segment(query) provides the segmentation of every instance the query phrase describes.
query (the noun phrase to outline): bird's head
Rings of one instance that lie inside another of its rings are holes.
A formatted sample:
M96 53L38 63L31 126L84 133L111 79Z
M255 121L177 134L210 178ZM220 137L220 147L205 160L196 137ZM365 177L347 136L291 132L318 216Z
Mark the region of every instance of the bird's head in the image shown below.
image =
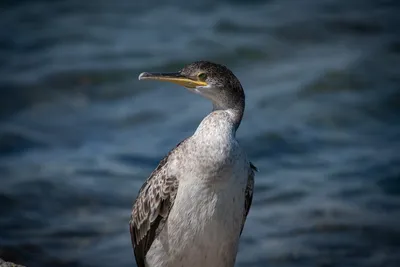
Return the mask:
M244 93L241 84L234 74L226 67L222 65L206 61L197 61L182 67L184 68L175 73L154 73L144 72L139 75L139 80L153 80L166 81L178 84L187 88L193 92L201 95L212 101L215 109L221 109L244 108Z

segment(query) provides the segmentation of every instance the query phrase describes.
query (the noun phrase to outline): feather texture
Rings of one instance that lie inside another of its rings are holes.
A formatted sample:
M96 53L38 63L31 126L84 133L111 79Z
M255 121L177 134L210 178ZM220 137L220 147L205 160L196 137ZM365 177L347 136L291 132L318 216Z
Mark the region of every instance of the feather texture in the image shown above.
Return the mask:
M182 142L181 142L162 160L143 185L140 190L137 198L133 206L130 223L129 222L132 244L136 260L138 267L145 267L145 257L154 240L158 235L164 225L170 211L173 205L178 187L178 180L173 176L168 175L167 171L168 159L175 150Z

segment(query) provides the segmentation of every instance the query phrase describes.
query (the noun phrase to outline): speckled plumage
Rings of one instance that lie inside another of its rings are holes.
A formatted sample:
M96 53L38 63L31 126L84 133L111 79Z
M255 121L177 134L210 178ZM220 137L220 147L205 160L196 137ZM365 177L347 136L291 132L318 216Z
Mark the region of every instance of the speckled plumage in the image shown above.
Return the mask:
M234 267L239 241L252 201L254 182L254 173L257 169L247 159L246 155L237 142L235 135L244 111L244 94L239 81L226 67L203 61L190 64L181 71L185 76L192 77L199 71L207 71L209 83L212 88L207 87L207 97L213 102L214 110L202 121L194 134L177 145L160 163L143 185L133 206L130 224L130 228L135 257L138 267L198 267L202 266L213 267ZM199 93L204 95L204 89L199 87Z

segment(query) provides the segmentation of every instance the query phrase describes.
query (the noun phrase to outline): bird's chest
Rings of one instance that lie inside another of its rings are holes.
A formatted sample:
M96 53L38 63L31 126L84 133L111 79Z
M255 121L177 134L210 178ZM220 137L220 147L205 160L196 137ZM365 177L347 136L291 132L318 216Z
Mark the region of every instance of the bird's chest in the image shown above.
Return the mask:
M154 242L147 256L148 266L177 267L199 267L203 266L212 267L233 267L235 262L245 206L245 192L248 176L248 163L237 143L232 136L220 134L213 138L204 135L205 133L182 148L183 153L175 156L169 163L171 174L176 176L179 181L179 185L174 203L164 226L159 235Z
M162 232L159 237L159 241L163 248L168 250L165 253L169 255L170 266L189 266L193 267L202 266L212 267L214 266L225 267L230 267L234 265L242 221L244 205L244 197L245 185L237 180L228 184L224 184L211 186L207 184L198 184L184 183L180 185L176 199L167 222Z
M174 173L179 179L180 183L183 182L189 184L197 183L198 184L204 183L212 185L218 184L224 186L228 184L233 184L247 180L247 175L248 163L246 157L236 141L232 136L222 134L212 138L203 134L199 140L196 140L186 147L187 152L184 159L182 157L178 157L171 163L176 165L175 167L176 173ZM206 190L196 193L200 193L206 192L208 188L202 188Z
M180 185L172 212L171 221L177 221L177 224L186 224L179 227L188 227L195 233L209 234L213 236L213 231L223 233L225 228L229 231L237 225L241 225L241 218L244 206L244 201L245 183L237 179L227 182L227 178L221 177L219 182L214 184L202 183L191 183L185 182Z

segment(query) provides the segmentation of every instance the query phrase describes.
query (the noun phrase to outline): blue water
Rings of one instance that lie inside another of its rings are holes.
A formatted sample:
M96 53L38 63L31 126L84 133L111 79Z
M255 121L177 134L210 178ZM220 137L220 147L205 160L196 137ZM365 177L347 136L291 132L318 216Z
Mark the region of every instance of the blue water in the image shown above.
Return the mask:
M0 258L33 267L135 266L128 226L131 206L141 185L163 156L180 141L191 134L212 106L207 101L171 84L137 82L138 74L143 71L175 71L191 61L202 59L225 64L239 77L246 92L246 112L237 136L258 169L253 204L242 237L236 266L305 266L352 266L400 266L400 33L399 4L395 1L294 0L272 1L147 1L4 1L0 6Z

